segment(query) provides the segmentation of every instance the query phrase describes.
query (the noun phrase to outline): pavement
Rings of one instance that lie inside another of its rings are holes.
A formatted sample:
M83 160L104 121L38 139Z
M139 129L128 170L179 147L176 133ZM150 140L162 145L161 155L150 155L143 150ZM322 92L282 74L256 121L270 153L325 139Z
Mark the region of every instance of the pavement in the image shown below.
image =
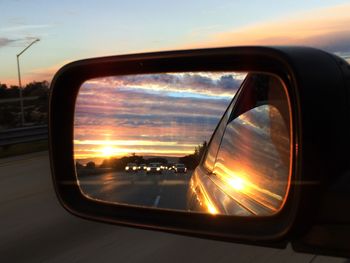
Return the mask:
M175 173L172 171L163 170L161 174L157 173L150 173L148 174L144 171L133 172L115 171L107 171L101 174L80 175L78 169L78 174L79 184L85 194L93 198L109 202L113 202L143 206L182 210L188 210L187 198L190 178L193 171L189 171L186 173Z
M308 254L296 253L289 246L285 249L274 249L186 237L177 235L92 222L72 216L61 207L56 198L51 180L48 152L39 152L0 160L0 262L168 262L216 262L251 262L296 262L300 263L307 262L319 263L328 262L350 262L349 259L320 256Z

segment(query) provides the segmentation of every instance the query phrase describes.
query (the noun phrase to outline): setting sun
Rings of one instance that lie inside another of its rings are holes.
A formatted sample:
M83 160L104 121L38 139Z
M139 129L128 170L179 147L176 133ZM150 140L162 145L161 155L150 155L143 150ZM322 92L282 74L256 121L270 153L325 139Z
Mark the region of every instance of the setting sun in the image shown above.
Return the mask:
M109 146L104 146L106 147L101 148L101 154L103 157L107 157L108 158L112 156L114 152L114 149L113 148Z

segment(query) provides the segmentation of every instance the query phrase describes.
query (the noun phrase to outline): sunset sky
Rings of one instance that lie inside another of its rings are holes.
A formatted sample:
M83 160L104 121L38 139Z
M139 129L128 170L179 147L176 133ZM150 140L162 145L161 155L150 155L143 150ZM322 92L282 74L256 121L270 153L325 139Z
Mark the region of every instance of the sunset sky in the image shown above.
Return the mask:
M74 130L74 150L76 159L92 159L98 162L105 158L126 156L135 153L146 157L151 156L181 157L188 154L192 154L196 146L208 140L246 74L229 72L215 73L199 72L201 73L179 73L123 76L94 79L84 83L79 92L76 106Z
M24 82L50 80L59 67L70 61L89 57L121 54L148 51L255 44L253 45L307 45L325 49L349 57L350 47L350 4L348 0L326 0L297 1L293 0L237 1L226 0L218 1L189 1L185 0L173 1L152 0L148 1L111 1L104 0L96 1L80 0L76 1L14 0L1 0L0 5L0 83L17 84L16 55L36 37L42 39L21 56L21 65Z
M16 55L37 37L41 39L20 57L23 84L33 81L51 80L55 72L66 63L84 58L152 51L243 45L305 45L323 49L342 56L350 61L350 4L348 0L322 0L299 1L292 0L238 1L227 0L217 1L202 0L194 1L183 0L173 1L150 0L128 1L102 0L97 1L81 0L74 1L18 0L0 0L0 83L11 85L18 85ZM75 139L77 157L120 155L132 152L160 154L162 148L167 154L180 155L192 152L195 146L210 135L208 131L214 127L237 87L236 76L231 79L225 79L226 75L217 75L166 75L167 79L146 77L128 78L112 78L93 80L85 84L78 102ZM211 93L203 83L197 81L201 78L206 78L207 83L214 87L219 88L219 92ZM224 89L225 81L232 81L236 86L229 91ZM177 80L186 89L179 92L179 87L168 83ZM133 112L142 101L143 105L138 113ZM152 117L144 114L151 110L156 114ZM178 134L186 134L186 141L182 141ZM157 141L157 150L153 147Z

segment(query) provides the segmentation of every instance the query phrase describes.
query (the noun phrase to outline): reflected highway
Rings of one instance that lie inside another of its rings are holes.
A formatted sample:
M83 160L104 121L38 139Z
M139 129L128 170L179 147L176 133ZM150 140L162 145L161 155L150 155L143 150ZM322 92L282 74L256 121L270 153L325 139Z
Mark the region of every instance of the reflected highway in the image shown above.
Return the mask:
M302 263L311 262L315 263L330 262L350 262L349 260L341 258L334 258L296 253L289 248L281 250L192 238L183 236L111 225L87 221L71 215L59 205L52 186L48 156L47 152L43 152L0 160L0 262L133 262L214 262L218 263L229 262L244 262L248 263L263 262L295 262Z
M189 182L192 172L182 173L177 174L172 171L164 171L160 174L153 173L147 175L145 171L133 172L115 172L112 171L101 174L89 175L82 175L78 176L80 185L84 193L89 196L96 199L113 202L136 205L151 207L185 210L187 209L187 194Z

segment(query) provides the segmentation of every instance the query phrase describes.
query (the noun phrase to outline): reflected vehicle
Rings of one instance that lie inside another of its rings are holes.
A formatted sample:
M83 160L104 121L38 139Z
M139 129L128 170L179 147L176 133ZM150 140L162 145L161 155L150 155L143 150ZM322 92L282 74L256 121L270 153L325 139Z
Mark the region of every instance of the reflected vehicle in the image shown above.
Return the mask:
M175 164L173 163L169 163L168 166L168 170L171 171L175 171Z
M183 164L176 164L174 170L175 168L175 173L186 173L187 171L187 169L185 165Z
M135 163L128 163L125 167L125 171L128 172L137 172L138 168L137 164Z
M146 171L147 167L147 165L146 164L142 164L139 166L139 170L142 171Z
M161 164L159 163L150 163L147 168L147 170L146 168L147 174L157 173L161 174Z
M286 200L290 183L291 171L291 113L288 96L282 82L273 76L260 74L249 74L242 85L241 90L245 99L238 105L234 103L235 98L228 108L211 139L207 152L191 177L190 190L189 209L204 212L245 216L259 215L264 216L275 214L282 208Z

